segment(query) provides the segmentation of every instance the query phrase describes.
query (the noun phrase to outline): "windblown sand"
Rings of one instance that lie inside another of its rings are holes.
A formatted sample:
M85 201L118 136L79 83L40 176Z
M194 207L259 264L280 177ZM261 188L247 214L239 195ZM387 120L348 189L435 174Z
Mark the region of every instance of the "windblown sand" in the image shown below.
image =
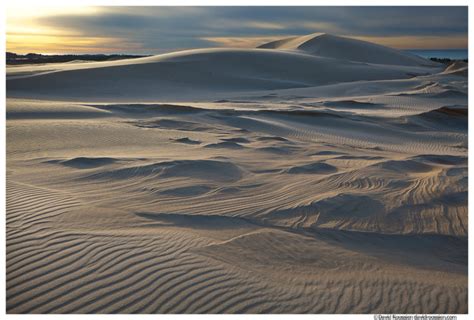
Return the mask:
M467 300L467 65L460 63L449 67L369 43L327 35L312 35L268 44L262 49L203 49L123 61L16 67L7 68L7 312L11 313L467 313Z

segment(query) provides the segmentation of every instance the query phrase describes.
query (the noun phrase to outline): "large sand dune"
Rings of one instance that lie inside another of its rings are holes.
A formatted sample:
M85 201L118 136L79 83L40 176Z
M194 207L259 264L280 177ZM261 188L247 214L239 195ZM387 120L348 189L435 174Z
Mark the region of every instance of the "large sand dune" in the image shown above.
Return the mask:
M415 67L371 64L311 55L304 52L295 52L275 50L251 49L203 49L179 52L144 58L107 62L73 63L35 67L12 67L7 72L7 86L10 96L15 97L74 99L138 101L153 101L157 99L207 99L211 96L217 98L223 93L308 87L352 81L410 78L415 75L428 74L432 70L420 64Z
M371 63L393 65L418 66L434 66L435 63L414 55L387 47L364 41L326 34L311 34L306 36L288 38L270 42L259 46L259 48L289 50L304 52L317 56Z
M467 313L467 65L457 63L447 68L385 47L329 35L312 35L270 43L259 49L212 49L185 51L134 60L13 67L7 69L7 312L12 313Z

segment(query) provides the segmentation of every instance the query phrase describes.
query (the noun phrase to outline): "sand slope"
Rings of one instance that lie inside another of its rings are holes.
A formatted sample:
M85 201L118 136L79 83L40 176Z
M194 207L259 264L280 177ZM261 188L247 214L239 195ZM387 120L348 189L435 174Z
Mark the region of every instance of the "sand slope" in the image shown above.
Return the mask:
M304 52L292 52L276 50L250 49L201 49L161 55L151 57L119 61L36 66L7 68L7 89L11 97L44 97L70 100L75 99L122 101L152 101L158 99L197 99L216 99L226 93L235 92L310 87L336 83L366 80L396 79L407 78L432 72L431 68L419 64L415 67L368 64L319 56L309 55Z
M342 38L309 36L272 45L277 49L221 50L196 50L127 61L9 68L7 78L7 218L6 304L8 313L467 313L468 166L467 161L467 66L427 67L422 60L388 54L386 64L354 62L358 56L321 57L314 52L299 52L310 44L330 51L340 45L363 45ZM364 50L386 50L368 45Z

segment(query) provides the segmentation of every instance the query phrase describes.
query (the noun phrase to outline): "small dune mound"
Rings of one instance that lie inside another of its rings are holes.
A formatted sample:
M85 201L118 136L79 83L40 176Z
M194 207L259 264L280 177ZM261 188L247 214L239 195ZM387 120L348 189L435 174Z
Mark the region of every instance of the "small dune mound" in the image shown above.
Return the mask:
M444 205L457 207L462 206L467 206L468 198L468 192L466 191L462 191L460 192L456 192L448 193L444 194L437 198L433 199L433 202L437 202L442 204Z
M131 114L161 114L166 115L198 113L206 110L197 108L190 106L174 104L147 104L136 103L132 104L105 104L97 105L91 104L87 105L87 106L102 110L108 111L116 113Z
M244 174L243 170L231 162L227 162L211 160L176 160L178 161L164 162L159 164L163 167L159 176L163 178L180 177L185 177L206 180L211 180L221 182L230 182L240 180Z
M458 124L460 125L464 124L467 125L468 111L467 107L461 106L447 106L439 108L410 117L410 119L415 120L419 120L426 121L442 126L453 124L454 125ZM451 126L454 128L457 126Z
M467 63L463 61L456 61L452 63L443 71L443 74L459 75L460 76L467 77L468 75L468 63Z
M305 165L293 167L287 170L287 173L292 174L326 174L333 173L337 172L337 168L333 166L326 163L316 162L317 163L313 163Z
M136 178L158 179L163 178L184 178L195 179L218 182L232 182L240 180L244 174L244 170L230 162L211 160L177 160L154 163L145 165L128 167L105 171L93 174L86 177L83 179L114 180L128 180Z
M227 141L224 142L214 143L206 145L205 148L213 148L217 149L221 148L228 149L240 149L244 148L243 146L235 142Z
M448 168L450 169L446 170L446 175L451 177L454 176L460 176L467 179L468 171L467 167L454 167L452 168Z
M343 155L346 153L334 151L330 151L324 150L325 151L321 151L311 154L313 156L318 156L335 155Z
M117 160L113 158L103 157L79 157L66 160L51 160L47 163L56 163L65 166L78 169L88 169L95 168L112 164L116 162Z
M450 130L463 130L467 129L468 123L468 108L465 106L460 105L460 106L454 105L456 106L447 106L436 109L426 112L411 116L406 117L406 121L409 123L413 123L430 129L431 130L440 130L444 128Z
M183 214L139 212L136 215L143 218L159 222L164 226L168 226L183 227L195 229L230 229L247 227L251 227L252 225L244 219L236 217L230 217L214 215L193 215Z
M391 171L404 174L405 173L420 173L432 171L433 167L432 166L424 163L413 160L390 160L384 162L378 163L372 166L381 169Z
M205 131L213 129L195 122L181 120L167 119L159 119L157 120L144 120L138 121L134 123L137 127L149 128L172 129L186 131Z
M293 37L270 42L259 46L258 48L288 50L296 50L319 56L368 63L394 65L419 66L421 65L433 66L437 64L423 58L404 52L369 42L321 33L317 33L299 37Z
M466 108L460 107L462 108L450 107L444 107L431 111L434 113L438 113L447 115L452 116L468 117L468 109Z
M411 159L420 161L425 162L429 162L434 164L449 165L460 165L467 164L467 157L463 156L445 155L420 155L418 156L412 157Z
M271 146L270 147L266 147L258 148L257 150L259 151L276 154L279 155L288 155L294 152L293 151L293 150L289 148L285 147L281 147Z
M343 108L358 109L375 108L379 107L382 105L369 102L362 102L354 100L343 100L341 101L328 101L323 103L324 106L334 108L338 108L336 107Z
M363 218L382 213L385 211L384 205L379 201L368 196L356 194L339 194L339 195L318 201L315 205L321 214L320 219L330 221L334 219L345 218L351 219L354 218ZM319 223L324 222L320 220Z
M194 145L201 144L201 141L189 139L188 137L184 137L184 138L175 139L174 141L179 143L188 144Z
M204 185L194 185L192 186L188 186L169 189L164 190L159 192L161 193L160 194L173 196L180 197L196 196L204 194L212 190L212 188L208 186Z
M347 265L344 260L345 252L322 241L319 241L314 238L305 236L276 229L265 229L257 231L249 232L233 238L227 241L212 244L195 250L201 254L216 259L216 257L234 265L247 264L255 265L263 267L268 265L268 261L272 261L272 267L284 267L294 270L296 264L301 267L306 265L314 270L316 268L328 269L343 268ZM360 262L352 260L352 267L355 265L361 266ZM265 243L265 250L262 250L262 243Z
M261 110L263 111L258 111L258 113L262 113L276 115L292 116L311 117L327 117L336 118L340 118L342 117L338 115L333 113L323 111L301 110Z
M273 141L285 142L289 141L285 138L277 136L261 136L263 137L258 137L257 140L262 141Z
M250 143L251 141L245 138L241 137L237 137L233 138L225 138L221 139L221 140L229 142L240 143Z
M336 157L333 159L344 160L380 160L384 159L384 157L378 156L369 156L351 155L343 155Z
M367 219L371 219L376 215L385 214L385 207L383 203L369 196L358 194L346 193L342 193L335 196L327 198L304 205L272 211L268 213L265 219L277 225L282 225L290 227L305 228L314 228L318 227L327 228L343 229L354 223L359 224L363 230L362 226Z
M445 89L438 92L431 94L429 94L428 97L433 98L444 98L459 99L463 99L467 98L467 94L461 91L453 89Z

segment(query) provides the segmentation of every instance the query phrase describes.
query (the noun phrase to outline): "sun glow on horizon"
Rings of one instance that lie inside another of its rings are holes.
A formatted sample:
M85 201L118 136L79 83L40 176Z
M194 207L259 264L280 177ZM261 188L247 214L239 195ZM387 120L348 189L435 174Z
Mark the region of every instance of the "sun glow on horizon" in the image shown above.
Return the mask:
M31 6L27 7L12 5L8 5L6 12L6 43L7 51L23 54L31 52L40 53L62 53L66 51L81 52L81 49L87 50L111 40L106 37L102 38L94 38L84 37L79 30L66 30L52 27L38 23L38 19L65 14L72 15L93 15L101 12L101 7L85 6Z

